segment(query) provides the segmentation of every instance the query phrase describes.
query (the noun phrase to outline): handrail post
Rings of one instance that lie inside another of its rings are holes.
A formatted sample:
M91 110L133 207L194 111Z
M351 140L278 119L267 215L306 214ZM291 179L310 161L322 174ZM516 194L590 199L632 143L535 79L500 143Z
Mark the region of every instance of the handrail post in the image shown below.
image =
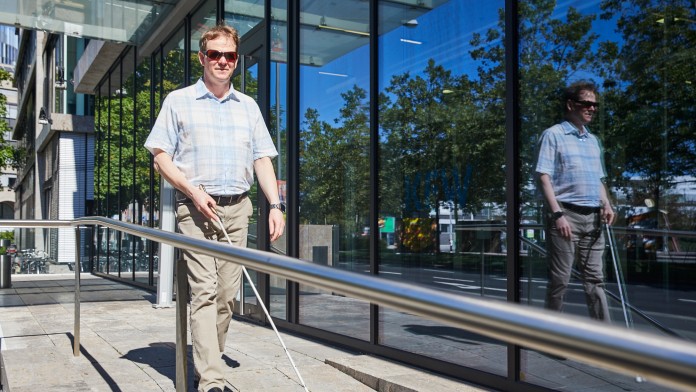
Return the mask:
M75 225L75 264L74 268L75 272L75 288L74 311L73 354L77 357L80 353L80 280L81 264L81 246L80 225Z
M183 260L176 260L176 345L175 349L176 355L175 369L176 377L176 392L187 392L187 386L187 316L188 282L187 277L188 271L186 262Z

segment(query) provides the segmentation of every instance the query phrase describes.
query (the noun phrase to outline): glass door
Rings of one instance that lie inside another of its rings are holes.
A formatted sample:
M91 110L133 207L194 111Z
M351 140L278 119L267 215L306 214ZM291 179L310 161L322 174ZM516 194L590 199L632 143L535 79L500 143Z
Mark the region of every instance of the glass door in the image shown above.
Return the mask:
M240 38L239 56L239 62L233 78L233 85L235 89L255 99L262 111L267 113L267 100L266 93L268 80L264 77L267 65L264 35L265 31L265 23L259 23ZM258 180L256 180L250 191L250 195L254 208L254 212L250 220L247 247L263 250L268 248L267 239L267 213L265 196L258 186ZM262 322L265 318L262 309L258 306L258 302L251 283L255 286L262 298L268 298L268 276L252 270L248 270L252 283L245 278L242 291L240 296L241 306L241 314ZM267 123L269 123L269 116L265 115Z

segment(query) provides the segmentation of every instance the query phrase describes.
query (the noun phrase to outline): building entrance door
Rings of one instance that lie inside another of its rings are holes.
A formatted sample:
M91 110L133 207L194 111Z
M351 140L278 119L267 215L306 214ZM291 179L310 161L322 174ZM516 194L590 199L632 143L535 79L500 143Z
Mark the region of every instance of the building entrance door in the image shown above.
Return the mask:
M269 94L268 57L266 44L266 23L262 22L240 38L239 56L239 63L233 79L234 86L242 92L256 100L268 125L272 123L269 109ZM248 247L267 251L271 248L268 240L267 203L265 196L256 181L250 192L254 206L254 213L251 219L249 229ZM241 314L259 321L263 321L265 316L249 283L245 278L241 299ZM270 309L270 276L256 271L249 270L249 274L258 291L263 299L266 307ZM279 298L282 306L285 302L285 296ZM274 128L269 126L275 141ZM276 146L279 150L281 146Z

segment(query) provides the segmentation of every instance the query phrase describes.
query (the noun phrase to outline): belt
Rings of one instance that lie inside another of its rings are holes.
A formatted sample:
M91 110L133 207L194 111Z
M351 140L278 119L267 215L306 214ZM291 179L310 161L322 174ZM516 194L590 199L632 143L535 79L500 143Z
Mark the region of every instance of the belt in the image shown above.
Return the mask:
M594 213L598 213L601 211L601 207L593 207L581 206L573 204L561 202L560 204L563 209L567 210L583 215L589 215Z
M215 201L218 206L224 206L233 205L238 203L248 196L248 192L243 192L245 193L234 195L225 196L209 195ZM193 201L182 193L177 191L177 202L190 203Z

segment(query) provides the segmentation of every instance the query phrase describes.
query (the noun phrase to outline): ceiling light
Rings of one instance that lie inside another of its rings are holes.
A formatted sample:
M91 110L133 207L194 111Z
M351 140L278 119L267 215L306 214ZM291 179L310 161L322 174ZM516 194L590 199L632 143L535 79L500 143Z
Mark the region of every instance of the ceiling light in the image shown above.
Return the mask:
M365 32L352 30L324 25L319 24L321 25L316 26L321 29L331 30L351 34L362 36L367 36L367 37L371 36L369 32Z
M343 77L348 77L348 75L346 74L335 73L319 71L318 73L324 75L330 76Z
M400 41L406 43L418 45L420 45L424 42L420 41L413 40L401 38Z

